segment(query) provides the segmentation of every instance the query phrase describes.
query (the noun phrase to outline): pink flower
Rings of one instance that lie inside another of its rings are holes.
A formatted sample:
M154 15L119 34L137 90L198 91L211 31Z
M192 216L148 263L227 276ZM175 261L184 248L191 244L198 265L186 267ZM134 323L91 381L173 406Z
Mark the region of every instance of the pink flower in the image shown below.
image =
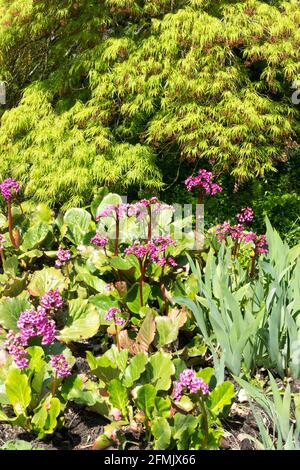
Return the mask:
M207 395L209 392L209 388L207 383L201 378L197 377L195 371L190 369L186 369L180 374L179 381L175 383L173 390L173 397L176 401L180 400L184 391L188 393L196 393L200 390L203 395Z
M27 310L21 313L17 325L20 330L20 334L24 341L24 345L27 345L28 340L32 337L42 336L42 344L47 345L53 343L55 339L56 326L54 321L48 318L46 314L46 310L42 307L38 307L37 311L33 310Z
M216 228L216 236L219 242L220 242L226 239L227 236L230 232L230 227L231 229L230 223L226 221L222 224L219 224Z
M113 322L117 325L122 325L125 323L125 319L120 316L119 314L121 314L121 310L119 308L115 307L110 307L106 313L104 318L108 321L115 321Z
M41 299L40 304L45 310L57 309L63 306L63 300L60 294L58 289L54 290L51 290L44 294Z
M97 246L99 246L103 248L106 247L109 241L108 237L104 236L101 236L97 231L96 235L93 236L90 241L93 244Z
M66 262L70 260L71 256L71 254L69 250L66 250L61 247L60 246L57 252L57 259L55 263L55 266L58 268L65 264Z
M65 357L62 353L57 355L53 355L52 354L50 363L55 372L59 378L64 378L71 375L71 373L68 362L67 362Z
M107 205L104 210L97 215L96 218L97 223L101 218L110 216L111 214L114 215L120 219L126 215L128 204L122 203L115 205Z
M7 339L5 345L8 350L8 352L12 357L17 367L21 369L28 367L29 363L28 358L28 354L24 347L27 346L27 342L24 338L20 333L15 333L14 331L10 330L7 335L6 339Z
M251 232L244 232L243 237L243 238L246 243L251 243L249 242L255 241L255 240L257 236L254 232L250 231Z
M12 197L20 191L20 187L19 183L15 180L11 178L8 178L3 181L0 185L0 190L3 197L8 201L12 199Z
M252 222L254 215L252 208L248 207L244 208L242 208L240 212L236 217L239 223L250 222L248 223Z
M34 337L40 336L42 337L41 341L42 345L48 345L53 343L55 339L56 326L54 321L47 318L45 309L39 306L36 312L34 309L22 312L17 322L17 326L20 330L20 332L16 333L10 330L7 336L6 346L10 355L11 355L18 368L24 368L28 367L27 351L25 349L28 345L29 340Z
M203 188L206 194L209 195L214 195L217 193L222 191L222 187L218 184L213 182L213 177L214 179L213 173L208 171L204 169L200 169L197 176L189 176L185 181L186 188L190 191L195 187L199 187Z
M145 261L147 259L158 264L158 265L163 266L167 263L164 253L168 246L177 244L172 240L170 236L159 236L152 240L143 244L139 241L135 241L133 245L125 249L125 254L128 255L132 254L141 260ZM175 261L171 257L171 265L174 265Z
M262 236L257 236L257 237L254 242L255 244L255 253L258 255L263 254L268 252L268 243L266 237L266 235L260 235Z
M173 259L175 258L169 257L168 256L167 262L170 266L174 267L174 268L178 266L177 262Z

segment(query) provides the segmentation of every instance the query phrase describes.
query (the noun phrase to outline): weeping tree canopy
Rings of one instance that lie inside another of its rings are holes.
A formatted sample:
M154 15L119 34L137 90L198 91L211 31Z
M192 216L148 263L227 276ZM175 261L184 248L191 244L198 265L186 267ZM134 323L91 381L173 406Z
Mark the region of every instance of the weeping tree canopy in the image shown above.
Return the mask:
M292 1L150 0L0 0L0 79L7 83L7 104L0 107L0 177L16 177L23 183L26 195L34 200L68 205L81 205L90 201L98 186L106 185L116 190L125 190L128 186L158 191L163 188L168 167L187 161L192 163L191 169L207 162L217 171L226 171L239 181L260 177L275 169L276 161L286 159L289 147L295 147L299 123L299 107L292 103L292 82L300 77L300 0Z

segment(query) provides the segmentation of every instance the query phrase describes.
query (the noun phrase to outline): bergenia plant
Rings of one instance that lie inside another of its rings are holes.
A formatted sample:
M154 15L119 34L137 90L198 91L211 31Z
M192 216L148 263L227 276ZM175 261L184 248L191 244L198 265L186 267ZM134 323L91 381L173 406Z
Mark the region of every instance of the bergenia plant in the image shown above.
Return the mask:
M118 256L119 237L120 225L120 219L124 217L126 215L127 211L128 205L124 203L122 203L115 205L111 204L107 205L104 210L101 211L96 217L96 221L99 222L102 218L107 217L111 215L115 218L115 232L114 255Z
M204 435L202 446L203 450L207 448L208 440L209 436L208 415L204 398L209 394L209 387L207 383L201 378L197 376L194 370L190 369L186 369L180 373L179 380L174 385L172 396L175 401L181 401L183 394L193 394L199 405L199 411L202 416L203 421Z
M227 237L231 238L233 242L232 254L235 258L238 256L241 244L244 243L248 244L253 243L253 249L251 253L251 261L250 276L254 277L256 261L260 255L268 252L268 245L266 235L258 235L254 232L245 228L245 223L249 224L253 221L254 213L250 207L246 207L241 209L240 213L236 215L237 224L232 225L227 221L222 224L217 225L215 229L216 236L219 242L223 242L227 243Z
M8 225L9 235L11 242L14 247L18 249L20 244L19 239L19 233L17 229L13 232L12 204L13 198L18 194L20 190L20 186L18 182L12 178L8 178L3 181L0 185L0 189L2 197L4 198L7 204L7 213Z
M168 304L164 282L164 267L167 265L174 267L178 266L176 262L172 257L166 255L166 251L169 246L175 245L175 241L169 236L160 236L143 244L139 241L135 241L133 245L124 250L127 256L133 254L139 261L141 275L140 278L140 305L143 306L143 288L145 277L146 267L152 262L157 264L162 267L162 270L160 280L161 289L165 305L165 309L167 312Z
M105 315L105 320L113 322L115 327L116 342L118 350L120 351L119 333L118 326L121 326L125 324L125 320L121 315L121 311L119 308L115 307L110 307L112 308L109 308Z
M200 169L197 176L189 176L185 181L186 188L190 191L195 187L198 191L198 204L203 204L205 195L211 195L213 196L222 191L222 187L218 184L213 181L214 177L213 173L208 171L204 169Z

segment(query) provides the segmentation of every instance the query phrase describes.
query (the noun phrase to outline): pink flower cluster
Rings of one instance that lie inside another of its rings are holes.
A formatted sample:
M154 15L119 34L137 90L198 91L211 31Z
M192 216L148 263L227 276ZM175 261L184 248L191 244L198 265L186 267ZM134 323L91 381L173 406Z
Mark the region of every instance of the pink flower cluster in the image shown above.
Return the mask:
M209 195L214 195L222 191L222 187L218 184L213 182L213 177L214 179L213 173L208 171L204 169L200 169L197 176L189 176L185 181L186 188L190 191L191 191L193 187L200 187L204 189L206 194Z
M122 311L118 308L116 307L112 307L110 308L109 308L104 317L106 321L115 321L113 322L117 325L122 325L125 323L125 319L120 316L121 312Z
M11 178L8 178L3 181L0 185L0 190L2 195L7 201L11 200L14 195L20 191L20 187L19 183L15 180Z
M173 391L173 397L176 401L180 400L184 391L188 393L196 393L200 390L203 395L209 394L209 387L207 383L201 378L197 377L195 371L190 369L186 369L180 374L179 381L175 385Z
M62 353L57 355L52 355L51 358L50 362L51 366L52 367L59 378L64 378L71 375L71 373L68 362L67 362L65 357Z
M46 310L57 309L61 308L63 304L63 300L60 294L58 289L54 289L56 290L51 290L44 294L41 299L40 301L40 305Z
M151 205L156 204L158 200L158 198L157 197L153 197L149 199L143 199L135 203L131 204L128 205L128 216L135 216L139 219L142 219L147 215L148 211L148 207L150 211L150 209Z
M176 244L169 236L160 236L150 241L143 244L139 241L135 241L133 245L125 249L125 254L128 255L132 254L143 261L147 259L160 265L160 266L164 266L165 264L169 264L174 267L178 265L172 257L165 258L164 253L168 246Z
M254 241L255 245L255 251L256 255L257 255L269 252L268 251L268 245L266 237L266 235L257 236L256 234L256 237Z
M243 227L239 227L239 224L228 228L226 221L224 224L217 226L216 231L216 235L219 242L226 239L226 236L229 235L233 240L237 240L240 242L245 241L243 242L248 243L253 242L255 247L255 254L257 255L269 252L268 251L268 245L266 235L258 235L253 232L245 232Z
M28 354L24 347L26 347L28 342L22 335L21 333L15 333L14 331L10 330L7 335L5 345L9 353L12 357L14 361L18 368L22 369L28 367L29 363L28 358Z
M103 248L106 247L109 242L109 241L108 237L104 236L101 236L101 234L97 232L96 235L95 235L91 238L90 242L95 245Z
M68 261L70 260L71 256L71 254L69 250L66 250L61 247L60 246L57 252L57 259L55 263L55 265L58 269Z
M10 330L7 336L6 346L10 355L12 356L14 361L19 368L23 368L28 367L27 353L25 349L28 345L30 338L39 336L43 337L41 341L42 345L48 345L54 342L56 326L54 321L49 319L46 314L46 310L42 307L38 307L37 311L33 310L27 310L21 313L17 325L21 332L15 333L14 331Z
M246 231L242 221L247 222L252 222L254 214L251 208L249 207L241 209L241 211L236 217L239 223L231 226L229 222L227 221L222 224L219 224L216 228L216 234L217 238L220 243L225 240L228 235L235 241L249 243L253 242L255 247L255 255L263 254L268 252L268 245L266 235L258 235L252 231Z
M129 204L122 203L115 205L111 204L106 206L105 209L100 212L96 217L96 221L98 222L101 218L106 217L107 217L112 214L118 217L119 219L125 216L127 211L128 205Z
M244 208L242 208L241 211L236 217L239 223L243 223L248 222L248 223L252 222L254 215L252 208L248 207Z

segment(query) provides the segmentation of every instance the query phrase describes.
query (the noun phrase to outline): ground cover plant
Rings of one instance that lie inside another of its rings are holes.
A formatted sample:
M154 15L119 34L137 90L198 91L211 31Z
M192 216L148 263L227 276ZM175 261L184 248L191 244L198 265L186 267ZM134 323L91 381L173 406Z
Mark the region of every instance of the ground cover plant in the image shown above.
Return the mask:
M73 408L99 416L99 434L86 446L93 449L143 447L161 450L171 449L196 450L223 448L239 407L246 407L253 420L251 431L246 440L258 448L299 448L299 394L297 382L300 377L299 344L299 306L300 246L288 247L266 219L266 234L257 234L250 229L255 215L250 207L241 208L235 220L223 222L200 234L199 215L176 219L176 208L161 202L155 197L125 203L120 196L103 188L89 209L73 208L57 214L43 203L35 207L22 201L22 188L14 179L6 179L0 184L3 206L1 217L1 280L0 323L1 327L0 420L5 431L17 429L10 448L22 448L20 429L36 447L46 446L68 428L68 415ZM202 206L206 199L218 196L222 190L211 172L201 169L196 176L188 177L185 184L188 191L197 191ZM267 426L262 419L265 412L269 418Z

